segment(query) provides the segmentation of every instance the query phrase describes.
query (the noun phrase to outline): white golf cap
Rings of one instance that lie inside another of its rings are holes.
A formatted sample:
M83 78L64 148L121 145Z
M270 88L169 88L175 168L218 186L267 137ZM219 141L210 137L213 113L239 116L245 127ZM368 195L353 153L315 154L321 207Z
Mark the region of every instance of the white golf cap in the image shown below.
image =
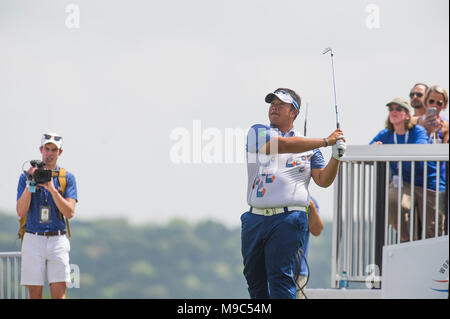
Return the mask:
M268 93L270 94L266 95L265 100L266 103L271 103L275 97L286 103L289 103L293 105L299 114L300 110L300 108L298 104L292 96L287 92L283 90L279 90L273 93Z
M41 146L43 146L49 143L51 143L55 145L60 149L62 148L63 140L62 136L56 133L45 133L42 135L41 142Z

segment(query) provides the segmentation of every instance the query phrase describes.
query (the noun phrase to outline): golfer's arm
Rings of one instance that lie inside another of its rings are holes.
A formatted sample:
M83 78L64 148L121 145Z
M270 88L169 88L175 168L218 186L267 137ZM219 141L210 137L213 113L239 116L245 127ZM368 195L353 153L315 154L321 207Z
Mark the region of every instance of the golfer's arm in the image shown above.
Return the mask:
M318 236L320 235L322 231L324 226L322 221L317 211L317 209L313 201L311 199L310 204L308 210L308 216L309 230L313 236Z
M311 174L314 181L318 186L325 188L329 187L333 182L337 174L339 166L339 161L332 157L326 167L319 169L316 168L311 170Z
M16 205L16 209L17 215L21 218L26 217L30 206L31 200L31 194L28 190L28 187L26 187L23 192L21 196L17 201Z
M290 153L300 153L308 151L325 146L324 140L320 138L292 137L274 137L269 140L265 145L261 147L260 152L267 154L272 154L279 153L277 154ZM277 148L274 151L273 148Z

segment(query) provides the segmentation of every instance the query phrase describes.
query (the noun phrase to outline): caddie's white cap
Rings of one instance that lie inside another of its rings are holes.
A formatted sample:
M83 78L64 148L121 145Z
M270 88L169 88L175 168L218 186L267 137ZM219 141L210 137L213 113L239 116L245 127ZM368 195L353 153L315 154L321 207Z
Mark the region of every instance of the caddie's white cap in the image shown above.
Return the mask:
M43 146L49 143L51 143L55 145L60 149L62 148L63 140L62 136L56 133L45 133L42 135L41 142L41 146Z
M294 106L298 113L300 112L300 108L297 102L289 93L283 90L279 90L273 93L268 93L270 94L266 95L265 100L266 103L271 103L275 97L286 103L292 104Z

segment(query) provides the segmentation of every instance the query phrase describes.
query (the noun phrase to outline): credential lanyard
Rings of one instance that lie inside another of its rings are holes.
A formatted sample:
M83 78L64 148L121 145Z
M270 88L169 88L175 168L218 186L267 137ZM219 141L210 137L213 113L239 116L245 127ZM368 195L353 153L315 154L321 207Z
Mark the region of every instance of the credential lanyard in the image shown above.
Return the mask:
M407 144L408 142L409 135L409 131L408 130L405 134L405 143L403 144ZM393 135L394 143L395 144L397 144L397 134L398 133L394 132L394 137Z
M397 175L393 175L393 183L395 188L397 188L399 183L399 176ZM407 144L409 136L409 131L406 131L405 136L405 144ZM395 144L397 144L397 134L398 133L394 132L394 137L393 135L394 143Z

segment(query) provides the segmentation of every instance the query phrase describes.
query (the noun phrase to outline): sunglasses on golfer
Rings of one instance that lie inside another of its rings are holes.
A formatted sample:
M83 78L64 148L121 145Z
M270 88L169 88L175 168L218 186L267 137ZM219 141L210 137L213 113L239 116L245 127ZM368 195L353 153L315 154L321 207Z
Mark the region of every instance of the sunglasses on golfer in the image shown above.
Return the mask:
M412 92L409 94L410 98L414 98L412 97L417 96L419 98L421 98L423 95L423 93L417 92Z
M62 137L60 136L54 136L47 134L45 134L43 135L46 140L50 140L52 139L56 141L58 141L62 140Z
M435 103L440 107L444 106L443 105L443 101L437 101L433 99L429 99L427 103L429 105L433 105Z

